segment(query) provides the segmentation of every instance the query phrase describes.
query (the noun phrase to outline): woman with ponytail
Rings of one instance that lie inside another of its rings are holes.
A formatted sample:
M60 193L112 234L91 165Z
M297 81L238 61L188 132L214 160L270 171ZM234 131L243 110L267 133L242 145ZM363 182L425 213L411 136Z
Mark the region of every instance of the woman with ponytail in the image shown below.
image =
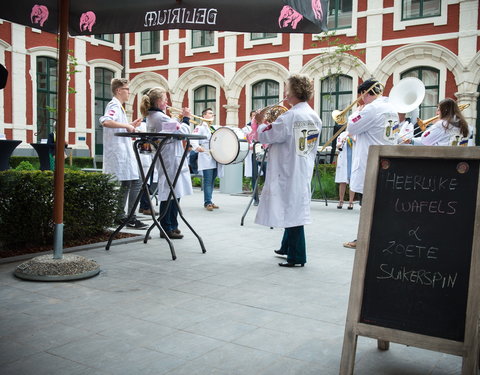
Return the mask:
M179 133L186 134L190 133L189 118L191 116L189 108L183 108L183 121L180 123L166 114L166 109L168 105L168 98L166 90L159 87L150 89L147 94L142 96L140 109L141 113L146 119L147 132L154 133L158 132L167 133ZM160 204L161 225L170 239L181 239L183 236L178 228L178 206L169 198L170 190L163 169L162 170L159 160L156 166L158 170L159 181L158 182L158 192ZM161 152L161 156L164 162L166 171L171 182L173 182L176 173L179 168L184 150L181 140L173 140L164 144ZM175 194L178 200L183 196L189 195L193 193L189 169L186 159L181 167L181 172L175 186ZM162 232L161 237L165 237Z

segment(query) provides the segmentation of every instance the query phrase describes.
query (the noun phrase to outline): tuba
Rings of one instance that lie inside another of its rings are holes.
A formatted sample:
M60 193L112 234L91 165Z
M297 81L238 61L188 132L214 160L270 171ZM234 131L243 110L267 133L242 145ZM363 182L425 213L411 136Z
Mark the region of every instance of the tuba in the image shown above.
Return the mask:
M395 108L398 113L403 113L405 114L412 111L420 106L425 96L425 86L421 80L417 78L411 77L407 77L398 82L390 91L389 100L390 102Z

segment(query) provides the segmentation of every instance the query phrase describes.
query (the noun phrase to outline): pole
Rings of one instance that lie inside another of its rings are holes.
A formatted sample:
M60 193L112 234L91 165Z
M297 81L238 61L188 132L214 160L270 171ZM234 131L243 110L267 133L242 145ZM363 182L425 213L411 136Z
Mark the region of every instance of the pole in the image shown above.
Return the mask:
M59 31L59 51L58 84L57 127L55 158L54 185L54 238L54 259L61 259L63 256L63 219L64 197L64 168L65 162L64 158L65 146L66 111L67 107L67 80L68 44L69 0L58 0L59 11L58 15Z

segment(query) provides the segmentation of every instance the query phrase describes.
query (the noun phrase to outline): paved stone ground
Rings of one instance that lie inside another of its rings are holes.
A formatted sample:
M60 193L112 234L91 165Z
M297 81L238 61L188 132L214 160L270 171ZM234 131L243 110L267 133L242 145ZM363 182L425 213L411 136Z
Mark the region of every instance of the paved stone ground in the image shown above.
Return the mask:
M203 209L201 191L196 191L194 195L181 200L186 216L204 239L208 253L202 254L195 238L182 224L185 239L174 241L178 259L172 262L166 242L155 233L147 245L142 242L113 246L109 252L99 249L76 253L96 260L102 267L101 275L87 280L55 283L22 281L11 275L18 263L0 265L0 374L66 375L142 374L203 375L338 374L354 254L354 250L343 248L341 243L355 238L359 215L358 205L353 211L336 209L336 203L312 202L313 224L306 227L308 262L304 268L286 269L276 266L280 259L273 256L283 232L252 224L256 208L252 207L243 227L238 224L248 201L246 197L214 193L215 202L222 207L212 212ZM378 352L375 340L359 338L355 374L382 374L443 375L460 373L462 361L459 357L393 344L388 352Z

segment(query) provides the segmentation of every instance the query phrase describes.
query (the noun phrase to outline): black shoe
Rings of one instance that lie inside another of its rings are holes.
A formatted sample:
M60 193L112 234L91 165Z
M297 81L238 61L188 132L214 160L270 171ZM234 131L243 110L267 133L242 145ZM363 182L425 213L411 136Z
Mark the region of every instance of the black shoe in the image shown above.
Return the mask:
M178 234L181 234L181 231L179 229L175 229L171 231Z
M282 256L283 257L287 255L286 253L281 252L281 250L274 250L274 253L279 256Z
M166 232L166 236L167 235L169 239L182 239L184 236L181 234L177 233L173 231L168 231L170 232ZM166 238L162 231L160 235L161 238Z
M148 227L148 225L142 222L137 219L134 219L132 220L126 224L127 227L133 229L144 229Z
M288 268L297 267L304 267L304 263L294 264L296 263L283 262L285 263L279 263L278 265L282 267L290 267Z
M259 202L258 201L254 201L253 205L256 206L260 205L259 204Z

